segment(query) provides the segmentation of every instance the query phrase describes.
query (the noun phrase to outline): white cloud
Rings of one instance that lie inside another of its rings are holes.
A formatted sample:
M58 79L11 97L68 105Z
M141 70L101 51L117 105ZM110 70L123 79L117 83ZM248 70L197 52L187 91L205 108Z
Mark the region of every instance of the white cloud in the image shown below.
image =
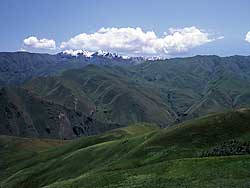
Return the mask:
M170 28L168 32L161 37L156 36L155 32L151 31L143 31L140 27L134 28L101 28L96 32L91 34L83 33L75 36L69 40L61 43L60 48L63 49L71 49L75 50L82 49L90 51L96 51L101 50L119 53L129 55L143 55L148 56L157 55L164 56L187 51L192 48L211 42L218 39L222 39L222 37L216 38L210 38L208 33L193 26L179 29Z
M217 40L220 40L226 38L224 36L221 36L217 37Z
M250 31L246 34L245 39L246 41L250 43Z
M26 49L22 48L21 47L18 51L22 52L26 52Z
M38 38L34 36L31 36L23 40L23 43L25 47L35 48L40 49L49 49L51 50L56 48L56 44L54 40L52 39L48 39L44 38L42 39L38 39Z

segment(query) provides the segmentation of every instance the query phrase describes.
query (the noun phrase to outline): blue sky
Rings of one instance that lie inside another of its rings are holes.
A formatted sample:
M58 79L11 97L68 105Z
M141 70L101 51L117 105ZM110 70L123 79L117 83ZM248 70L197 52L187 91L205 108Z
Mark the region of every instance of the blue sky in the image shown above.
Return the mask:
M0 46L0 51L16 51L22 49L37 52L41 52L56 53L63 50L72 50L84 49L92 51L95 50L108 50L126 55L145 55L190 56L198 54L214 54L224 56L239 54L240 55L250 55L250 43L245 40L247 32L250 32L250 24L249 20L250 16L250 0L230 0L171 0L101 0L42 0L38 1L30 0L0 0L0 21L1 25ZM27 39L25 43L23 39ZM171 33L170 28L173 28Z

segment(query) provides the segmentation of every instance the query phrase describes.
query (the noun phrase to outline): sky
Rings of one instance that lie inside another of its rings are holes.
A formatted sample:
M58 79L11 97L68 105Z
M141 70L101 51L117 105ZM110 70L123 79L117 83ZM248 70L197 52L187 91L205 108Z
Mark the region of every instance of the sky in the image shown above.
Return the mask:
M70 53L81 50L86 50L92 52L102 50L130 56L158 56L171 57L201 55L218 55L222 56L239 55L250 55L250 24L249 20L250 16L250 0L129 0L39 0L0 0L0 51L25 51L47 53L53 54L63 51Z

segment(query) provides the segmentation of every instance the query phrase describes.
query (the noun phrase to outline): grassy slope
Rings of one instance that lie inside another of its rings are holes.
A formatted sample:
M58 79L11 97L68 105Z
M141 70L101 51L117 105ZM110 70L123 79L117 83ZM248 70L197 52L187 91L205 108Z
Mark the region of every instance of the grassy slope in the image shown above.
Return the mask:
M167 126L184 120L202 116L214 112L221 112L230 109L240 108L249 106L250 102L250 76L249 57L233 57L223 58L216 56L196 56L188 58L177 58L166 60L142 63L138 65L129 67L101 66L89 65L82 69L74 70L68 70L57 77L37 78L26 83L24 87L47 99L74 109L74 102L77 97L78 101L78 109L88 115L95 108L97 120L108 123L128 124L138 122L154 122L161 126Z
M154 90L158 90L160 92L164 102L170 105L173 110L178 114L181 120L188 118L189 119L213 112L221 112L227 109L245 107L249 105L249 88L250 84L249 79L249 57L241 58L234 56L225 58L221 58L217 56L194 56L196 57L184 58L178 58L150 63L141 64L136 67L132 67L130 70L134 72L133 79L140 80L151 86ZM182 117L183 114L186 117Z
M26 88L44 98L55 102L59 104L67 106L68 108L75 109L75 105L74 102L76 97L78 100L77 109L82 111L86 114L90 113L91 109L93 109L95 105L93 103L88 97L84 91L80 89L79 85L73 82L70 82L59 77L56 76L52 77L36 78L26 83L25 88Z
M1 178L3 187L24 187L69 188L118 187L223 187L245 187L249 185L250 177L250 159L249 155L199 158L199 152L203 151L232 139L246 141L250 141L250 109L241 110L212 115L186 122L178 126L164 130L155 128L150 125L140 125L114 130L102 135L82 138L59 148L46 151L33 155L32 159L14 163L4 170L5 176Z
M22 138L18 137L8 136L1 135L0 138L0 168L3 169L14 167L10 169L9 168L8 172L3 170L0 171L0 181L7 177L18 169L26 167L24 161L28 161L34 156L38 155L42 152L52 148L58 147L69 142L70 141L63 141L47 139L29 138Z
M83 111L85 114L89 114L94 108L96 110L94 115L96 116L97 120L108 123L116 123L124 125L139 122L153 122L163 126L168 125L174 121L175 117L173 110L162 101L157 92L142 85L140 85L129 79L129 72L125 69L117 67L110 67L89 65L83 69L77 70L70 70L65 72L59 77L37 78L26 83L24 87L41 96L60 104L65 105L70 108L74 108L74 101L76 97L78 99L78 103L77 107L79 111Z

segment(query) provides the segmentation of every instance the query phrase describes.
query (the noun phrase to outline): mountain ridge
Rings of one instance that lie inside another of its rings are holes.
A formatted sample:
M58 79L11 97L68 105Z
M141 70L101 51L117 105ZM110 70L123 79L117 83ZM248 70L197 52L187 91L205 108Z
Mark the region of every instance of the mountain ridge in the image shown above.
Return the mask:
M6 83L18 81L18 87L25 89L44 100L48 100L54 104L64 107L65 105L71 112L80 111L88 117L91 113L97 122L102 122L104 127L103 131L109 130L108 125L126 126L133 123L143 122L154 123L161 127L167 127L183 121L211 113L224 111L230 109L242 108L250 106L250 56L243 56L221 57L215 56L198 56L187 58L177 58L173 59L149 61L135 65L121 66L111 59L105 59L105 61L98 59L98 64L82 62L76 58L68 57L65 59L56 55L46 55L28 54L23 52L17 57L9 58L6 59L13 59L16 68L31 70L27 78L21 78L19 73L4 77L12 79ZM25 60L18 64L18 58ZM8 62L0 62L0 67ZM35 105L31 100L29 105ZM38 58L37 60L33 62L33 58ZM7 70L4 75L9 75ZM1 109L4 111L4 105ZM99 134L100 127L97 130ZM60 61L56 61L58 57ZM27 69L30 65L31 69Z
M113 58L109 58L104 56L94 56L97 58L90 58L92 59L80 57L63 55L63 52L56 54L37 53L25 52L0 52L0 85L12 85L21 84L27 80L35 77L40 76L56 75L65 70L82 68L89 64L103 65L120 66L124 66L131 65L136 66L136 65L145 63L166 62L176 61L186 59L192 59L204 57L209 58L216 57L224 59L237 58L246 59L250 56L237 56L222 57L211 55L200 55L192 57L174 58L158 60L160 59L146 59L142 57L134 57L122 59L119 57L122 57L118 55Z

